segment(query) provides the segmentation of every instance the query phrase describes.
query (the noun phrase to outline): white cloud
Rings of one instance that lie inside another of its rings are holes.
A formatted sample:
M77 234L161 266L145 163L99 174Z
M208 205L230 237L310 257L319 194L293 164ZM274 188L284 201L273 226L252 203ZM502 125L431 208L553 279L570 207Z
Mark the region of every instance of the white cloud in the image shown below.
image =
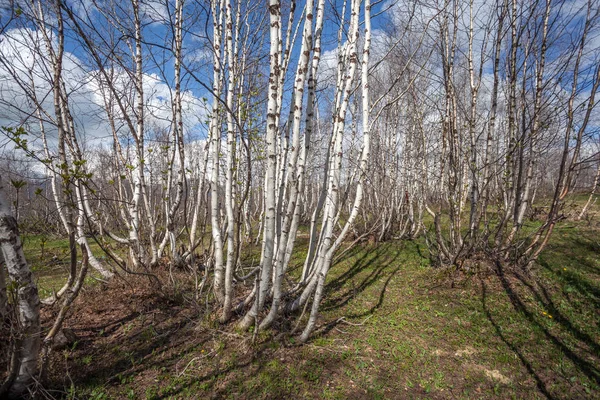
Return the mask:
M319 90L324 88L335 87L336 83L337 72L338 64L338 49L337 47L330 50L327 50L323 52L320 58L319 65L318 81L317 84Z
M0 36L0 55L7 65L0 65L0 126L10 126L26 124L31 136L30 143L39 135L39 124L36 117L34 104L27 92L32 93L35 86L35 95L46 113L46 126L50 141L55 137L55 130L52 126L54 118L53 96L51 89L51 73L40 32L32 29L13 29ZM63 77L68 95L70 108L74 118L80 142L88 145L104 145L110 143L112 135L107 119L102 92L98 80L99 72L86 69L81 61L74 53L65 52ZM148 128L153 127L169 129L172 118L170 86L156 74L144 74L143 85L146 104L145 115L145 123ZM195 129L207 114L206 105L190 91L184 91L182 95L184 127L187 131ZM125 72L117 73L116 85L128 112L133 115L135 98L130 78ZM123 129L120 133L128 135Z
M167 6L165 3L166 0L161 1L159 0L141 0L140 3L140 14L142 19L147 22L157 23L161 24L169 21L169 14Z

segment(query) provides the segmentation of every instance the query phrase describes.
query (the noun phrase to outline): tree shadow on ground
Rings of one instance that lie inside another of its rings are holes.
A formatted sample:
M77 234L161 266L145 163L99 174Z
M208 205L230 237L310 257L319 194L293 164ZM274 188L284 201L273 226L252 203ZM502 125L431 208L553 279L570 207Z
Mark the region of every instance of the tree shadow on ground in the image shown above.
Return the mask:
M551 296L552 289L538 277L528 276L513 270L508 271L504 265L498 262L496 266L497 277L513 309L524 317L524 330L527 336L514 330L511 321L501 314L489 300L490 295L493 291L484 280L481 280L481 300L483 309L496 334L517 357L535 383L540 392L549 399L568 397L586 397L585 387L569 384L574 393L553 393L552 388L554 379L559 378L568 381L571 376L563 371L553 370L554 366L544 360L546 354L553 354L564 355L574 367L588 377L593 384L600 385L600 346L597 339L582 330L574 320L574 315L569 316L561 310L565 308L564 304L559 308ZM534 337L544 342L545 354L533 354L527 351L527 340L533 340ZM594 301L592 294L599 288L587 288L582 292L587 294L587 301ZM552 326L547 323L548 318L552 320ZM540 313L540 308L547 311ZM545 268L550 268L546 263ZM567 307L573 307L572 303Z
M326 300L320 309L324 312L338 310L344 307L352 300L356 298L370 288L378 286L377 302L368 309L362 312L355 312L347 314L343 318L363 318L371 315L382 306L389 283L401 268L395 264L400 255L400 251L390 251L390 245L380 245L374 248L366 248L358 249L354 255L359 255L350 268L326 284ZM314 337L320 337L327 334L341 322L341 317L325 323L315 331ZM385 277L383 284L377 283Z
M124 290L116 285L112 289L91 291L89 296L79 299L74 313L65 325L74 331L78 338L71 348L61 351L53 351L51 355L51 365L48 388L58 393L69 387L92 386L98 385L104 387L131 381L139 374L153 371L154 376L163 368L170 368L176 366L183 356L197 349L208 341L211 337L194 334L194 310L168 298L159 295L149 298L144 295L134 296L131 304L123 304Z
M122 304L122 289L115 286L82 299L78 307L87 313L76 312L67 325L75 331L79 338L78 343L70 349L53 352L53 363L51 379L46 389L57 398L144 398L148 399L193 398L201 393L204 398L222 398L232 395L236 398L300 398L299 387L306 391L320 381L320 376L340 368L340 360L315 352L309 352L275 336L258 335L254 344L252 334L239 335L227 326L222 326L207 316L203 317L200 310L182 302L155 295L147 297L143 294L130 304ZM306 366L308 372L284 370L298 365ZM290 360L289 364L279 361L283 354ZM93 308L97 302L102 306Z
M565 283L583 296L588 300L593 302L596 308L600 308L600 286L598 282L600 279L600 264L595 260L590 259L589 254L600 254L600 245L592 240L590 237L578 236L570 236L568 244L564 243L556 244L552 245L552 265L548 260L549 256L540 257L538 262L547 272L552 274L561 273L560 277ZM566 297L570 296L569 292L565 292ZM566 268L561 271L562 267Z

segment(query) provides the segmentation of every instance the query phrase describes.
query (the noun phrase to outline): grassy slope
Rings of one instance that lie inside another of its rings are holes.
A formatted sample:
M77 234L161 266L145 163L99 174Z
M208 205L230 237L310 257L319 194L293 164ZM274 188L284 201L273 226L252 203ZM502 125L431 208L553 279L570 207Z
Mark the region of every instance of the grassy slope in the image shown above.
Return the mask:
M300 346L276 332L259 335L253 345L249 334L236 333L231 326L222 327L175 295L159 299L144 290L115 282L109 289L93 288L84 293L79 306L90 313L83 318L77 314L67 322L81 338L74 348L55 353L56 387L70 387L67 397L78 398L325 398L600 398L600 228L567 222L558 229L531 276L498 276L472 277L451 288L445 272L429 268L424 242L418 241L357 247L333 268L328 284L329 293L322 307L320 326L309 345Z
M31 266L39 290L40 298L45 298L60 290L65 283L68 276L70 259L69 241L62 238L58 238L51 235L30 235L23 237L23 244L27 259ZM102 261L104 257L98 245L93 240L89 240L90 246L95 255ZM90 273L86 279L86 283L91 283L102 276L90 268ZM79 245L77 244L78 260L81 256Z

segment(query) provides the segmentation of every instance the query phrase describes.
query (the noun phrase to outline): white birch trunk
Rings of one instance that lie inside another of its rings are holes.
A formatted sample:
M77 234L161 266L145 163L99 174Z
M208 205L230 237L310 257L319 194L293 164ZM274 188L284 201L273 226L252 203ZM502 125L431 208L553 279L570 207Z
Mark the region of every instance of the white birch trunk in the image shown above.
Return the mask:
M233 271L235 259L235 246L234 235L236 223L234 214L233 195L233 187L236 134L233 117L233 110L234 92L235 86L234 77L237 72L234 66L233 27L233 22L231 0L226 0L225 33L226 47L225 51L228 65L228 79L226 99L227 109L227 150L226 169L225 192L225 206L227 222L227 228L226 232L227 242L227 255L225 268L224 287L224 301L221 322L225 322L230 320L233 291Z
M0 387L0 397L16 398L26 393L28 387L34 383L34 379L37 372L37 364L40 346L40 323L38 291L28 264L25 259L16 221L10 210L10 203L7 199L4 192L4 184L0 179L0 244L9 280L16 291L16 303L19 331L14 355L16 363L12 365L8 375L10 381Z
M369 90L368 71L371 36L370 0L364 0L364 41L361 84L362 90L362 108L363 144L360 157L358 182L354 202L349 217L337 238L330 247L322 249L327 253L323 256L323 261L317 274L318 278L309 319L300 337L301 341L306 341L314 328L318 314L318 310L324 289L326 277L332 262L333 256L345 238L359 212L362 202L364 190L364 182L366 177L370 153ZM351 21L351 34L358 40L358 19L360 0L354 0L351 10L354 26ZM358 62L357 55L350 55L350 70L355 69ZM351 71L350 76L354 76Z
M214 251L214 291L217 299L221 304L224 300L224 286L223 245L220 223L220 211L218 194L219 178L219 163L221 134L220 130L219 101L218 97L221 93L224 68L222 61L221 48L224 0L212 0L213 26L213 61L214 65L213 78L213 97L212 112L209 129L210 133L211 151L211 214L211 227Z
M263 249L261 257L261 266L257 298L252 307L240 323L241 328L246 329L254 322L258 312L262 309L269 291L272 273L276 227L276 208L277 143L278 121L277 114L280 107L278 94L280 89L281 51L281 4L279 0L269 0L270 28L270 68L267 109L267 129L266 133L267 163L265 185L265 208L263 242Z

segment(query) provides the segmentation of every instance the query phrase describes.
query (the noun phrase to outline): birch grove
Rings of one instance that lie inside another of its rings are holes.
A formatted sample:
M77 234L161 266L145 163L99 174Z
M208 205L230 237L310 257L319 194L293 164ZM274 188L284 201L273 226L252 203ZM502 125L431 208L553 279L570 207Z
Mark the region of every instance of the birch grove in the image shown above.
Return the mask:
M599 1L580 2L495 0L490 3L452 0L386 2L367 0L262 0L130 0L124 1L42 0L17 2L2 17L0 44L0 113L3 146L32 165L27 181L15 163L2 160L2 246L4 258L0 272L0 317L17 307L21 332L11 343L14 362L0 393L23 393L37 373L43 378L53 341L89 274L106 282L126 275L150 281L157 292L170 285L177 287L174 269L186 271L194 286L194 299L223 325L253 331L286 329L304 343L320 327L319 308L328 295L328 277L345 251L364 242L424 239L434 266L468 271L474 260L484 258L492 264L530 270L561 220L584 218L596 200L600 174L596 96L600 88ZM50 331L40 331L38 299L16 229L33 233L40 229L68 241L69 261L63 287L42 302L59 310ZM573 193L584 194L586 200L573 216L566 213L565 204ZM19 284L14 304L8 304L11 281ZM157 272L168 269L169 279Z

